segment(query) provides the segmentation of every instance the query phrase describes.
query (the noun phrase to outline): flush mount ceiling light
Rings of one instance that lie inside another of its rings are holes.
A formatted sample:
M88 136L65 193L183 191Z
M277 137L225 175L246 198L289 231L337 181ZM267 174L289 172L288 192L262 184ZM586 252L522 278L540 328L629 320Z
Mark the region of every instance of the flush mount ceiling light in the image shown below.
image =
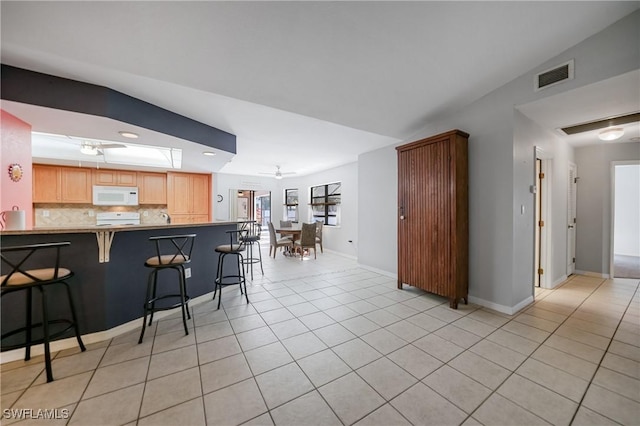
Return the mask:
M122 136L131 139L135 139L139 138L139 135L135 133L127 131L119 131L118 133Z
M621 138L624 134L624 129L619 127L617 128L608 128L599 132L598 136L600 140L607 141L612 141Z
M215 156L216 154L215 152L207 151L206 151L202 153L203 155L208 156Z

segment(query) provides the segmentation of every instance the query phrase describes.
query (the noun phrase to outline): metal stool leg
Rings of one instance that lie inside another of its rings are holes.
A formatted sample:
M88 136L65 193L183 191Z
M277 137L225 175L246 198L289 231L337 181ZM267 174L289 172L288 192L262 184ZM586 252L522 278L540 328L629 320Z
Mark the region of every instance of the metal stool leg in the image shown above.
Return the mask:
M185 283L185 279L184 268L181 264L180 268L175 268L179 275L180 296L181 298L181 307L183 323L186 335L189 334L188 330L186 314L188 309L186 306Z
M67 292L71 313L77 340L80 348L83 353L86 349L81 338L78 323L75 307L69 285L65 282L61 282L65 287Z
M33 300L32 295L32 287L27 288L27 313L26 320L27 318L26 331L26 340L25 357L25 361L30 360L31 356L32 327L32 304Z
M51 358L49 336L48 309L47 304L46 293L44 287L38 286L40 290L41 294L42 311L43 331L43 338L45 357L45 366L46 372L47 382L51 382L54 380L52 373Z
M143 340L144 335L146 326L147 314L149 310L149 302L151 299L152 290L153 282L153 278L155 270L149 274L148 281L146 298L144 302L143 309L143 323L141 332L138 343L141 344Z

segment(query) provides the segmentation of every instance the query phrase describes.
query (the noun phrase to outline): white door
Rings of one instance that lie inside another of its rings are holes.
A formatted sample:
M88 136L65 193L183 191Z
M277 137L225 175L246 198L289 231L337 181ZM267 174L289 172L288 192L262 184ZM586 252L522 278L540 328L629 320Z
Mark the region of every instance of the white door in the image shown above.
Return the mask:
M568 203L567 226L567 275L573 274L575 270L575 259L576 237L576 205L577 183L577 166L572 163L569 164L568 183Z

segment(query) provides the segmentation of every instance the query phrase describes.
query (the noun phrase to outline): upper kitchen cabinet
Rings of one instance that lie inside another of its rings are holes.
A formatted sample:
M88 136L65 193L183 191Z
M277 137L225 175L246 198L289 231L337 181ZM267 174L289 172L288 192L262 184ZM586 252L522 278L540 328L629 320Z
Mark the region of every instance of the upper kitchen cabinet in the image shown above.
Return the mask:
M146 204L167 205L167 176L165 173L137 172L137 180L139 188L139 204Z
M60 167L56 166L52 166L33 164L32 168L33 174L32 184L33 194L33 203L56 203L61 202L60 179Z
M137 173L134 171L99 169L92 170L93 185L110 186L137 186Z
M33 203L77 203L90 204L92 201L92 178L90 169L41 165L33 164Z
M208 221L210 216L210 175L185 173L177 173L169 172L167 175L167 210L172 219L176 223L194 223Z

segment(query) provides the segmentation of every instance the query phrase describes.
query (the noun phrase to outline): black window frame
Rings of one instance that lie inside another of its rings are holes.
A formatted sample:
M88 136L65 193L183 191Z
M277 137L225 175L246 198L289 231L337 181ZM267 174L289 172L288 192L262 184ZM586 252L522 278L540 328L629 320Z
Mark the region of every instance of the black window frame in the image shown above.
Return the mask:
M285 202L284 204L285 220L290 220L294 223L299 223L299 210L298 206L299 200L299 188L289 188L284 190L284 198ZM295 202L290 202L289 196L290 197L289 193L294 191L296 192L295 198ZM289 212L294 212L295 221L289 217Z
M325 226L340 226L340 207L342 195L341 192L334 192L337 191L341 191L341 181L312 186L310 189L310 194L311 214L313 221L322 221ZM318 206L324 206L323 210L321 214L316 214L314 207ZM329 193L330 187L336 185L338 186L333 192ZM335 224L330 223L329 218L335 218ZM313 195L319 192L323 195ZM313 191L317 189L321 189L321 191ZM332 207L335 207L335 211L332 211Z

